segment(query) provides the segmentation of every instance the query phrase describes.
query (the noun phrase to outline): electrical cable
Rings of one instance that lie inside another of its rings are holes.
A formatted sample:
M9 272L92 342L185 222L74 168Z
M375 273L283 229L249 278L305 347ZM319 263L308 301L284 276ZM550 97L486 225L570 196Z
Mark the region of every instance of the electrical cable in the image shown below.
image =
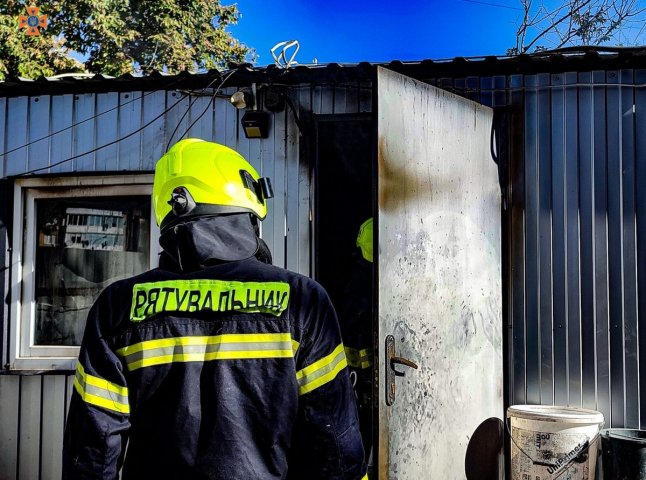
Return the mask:
M190 111L193 103L198 96L191 96L188 107L184 113L178 121L176 127L168 138L168 141L166 146L165 151L168 151L173 137L177 131L183 120ZM202 89L201 88L202 92L211 87L215 83L217 79L222 77L215 77L207 86ZM214 95L218 92L216 89L216 93L212 94Z
M164 151L168 151L169 148L173 137L177 131L181 123L186 116L189 112L191 108L193 103L197 97L194 96L189 99L189 103L187 108L184 113L180 118L177 123L173 131L168 138L168 142L167 143Z
M0 157L4 156L29 146L73 128L77 126L111 112L129 104L144 98L149 95L162 91L167 91L168 88L165 89L160 89L147 92L138 97L132 99L102 112L93 115L87 118L44 136L17 147L11 149L0 154ZM179 90L184 94L193 96L195 93L192 91ZM181 82L180 81L179 79L167 85L169 88ZM212 85L213 82L200 90L203 92Z
M102 112L96 114L56 131L37 139L31 141L23 145L13 148L2 153L0 153L0 157L4 156L29 146L73 128L77 126L111 112L129 104L144 98L145 97L154 93L162 91L163 90L155 90L144 93L140 96L118 105ZM179 83L179 79L178 81L172 82L169 86Z
M177 141L181 140L190 130L204 115L214 101L218 93L223 86L226 81L237 71L233 70L225 77L224 77L214 92L210 100L207 105L197 118L193 121L179 138Z
M108 143L97 147L86 152L81 153L46 166L27 171L16 175L12 175L12 177L19 177L24 176L52 168L80 157L94 153L97 151L120 142L140 132L165 115L183 100L184 100L185 96L183 96L170 106L158 115L148 122L132 132L126 135Z

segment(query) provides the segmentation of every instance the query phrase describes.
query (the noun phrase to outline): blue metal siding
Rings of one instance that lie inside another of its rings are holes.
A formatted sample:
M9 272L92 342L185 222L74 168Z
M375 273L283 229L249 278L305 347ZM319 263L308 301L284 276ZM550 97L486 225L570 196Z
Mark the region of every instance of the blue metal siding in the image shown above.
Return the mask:
M635 131L640 133L635 136L635 157L636 161L635 170L636 212L635 216L637 243L637 308L638 312L637 321L638 342L637 346L638 352L638 365L646 369L646 266L646 217L646 161L646 136L643 132L646 124L646 109L639 108L635 113ZM639 385L639 409L642 428L646 422L646 378L640 378ZM635 91L635 104L641 106L646 105L646 90L642 88ZM635 83L640 84L646 84L646 70L636 70L635 75Z
M510 263L508 286L509 365L508 394L511 404L555 404L586 407L603 412L607 426L646 428L646 342L644 334L646 313L646 139L646 70L618 70L506 76L506 83L485 78L436 79L432 82L487 105L516 107L523 110L522 140L511 166L508 251L504 252Z
M513 105L523 111L517 158L513 158L509 211L511 240L507 253L510 263L508 324L510 328L508 387L510 403L553 403L597 409L605 414L607 426L646 427L646 336L639 333L646 331L646 140L646 70L599 71L441 79L435 82L491 106ZM300 135L290 109L273 116L270 139L246 140L239 126L241 113L219 97L207 108L211 97L195 98L189 115L180 120L190 101L177 91L63 95L0 99L0 150L5 152L116 106L120 108L0 158L1 177L49 165L51 173L131 170L151 171L174 130L173 141L206 109L205 115L191 128L190 135L208 137L240 150L261 173L272 177L276 193L269 218L263 223L263 236L274 253L275 263L311 276L313 244L312 231L312 182L309 163L302 157ZM56 478L58 451L73 377L0 377L0 478L25 478L37 471L35 478ZM297 110L315 113L360 113L372 109L372 87L368 84L329 86L298 86L290 91ZM113 141L142 127L171 106L171 111L125 141L56 166L61 161Z
M311 210L312 206L311 170L307 158L301 155L300 135L291 109L272 115L269 138L261 140L248 140L240 128L241 112L235 109L226 98L219 97L212 101L211 96L187 97L176 91L158 91L46 96L0 99L0 153L46 138L0 157L0 178L46 167L37 173L73 174L107 171L150 172L168 144L178 140L190 125L196 122L185 136L196 136L223 143L241 152L263 175L272 177L275 195L270 207L270 213L262 225L262 234L272 251L275 264L312 276ZM73 375L0 375L0 479L60 479L63 428L73 384ZM340 87L324 86L314 88L309 85L296 87L290 92L297 111L305 110L317 113L354 113L371 110L372 96L370 85L357 85ZM220 93L231 95L236 89L226 88ZM96 150L126 136L124 140ZM0 256L8 263L4 248Z
M511 214L511 276L509 280L510 304L510 403L536 403L581 406L604 412L607 426L646 427L644 392L644 338L638 334L644 318L645 239L644 188L646 165L644 139L646 100L644 71L622 70L524 76L520 94L515 87L520 87L518 80L511 83L510 103L524 108L524 146L522 158L512 159L522 165L523 181L513 184ZM490 102L490 95L481 94L483 102Z

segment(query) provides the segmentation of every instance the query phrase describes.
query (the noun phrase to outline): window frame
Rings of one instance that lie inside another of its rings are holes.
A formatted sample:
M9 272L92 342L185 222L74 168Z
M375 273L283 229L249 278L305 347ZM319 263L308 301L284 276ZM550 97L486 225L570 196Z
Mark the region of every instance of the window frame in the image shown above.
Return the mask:
M36 228L36 200L77 197L142 196L152 196L153 174L125 175L21 178L15 180L14 191L11 282L10 293L11 297L9 321L9 370L74 370L80 346L44 346L34 345L35 329L35 270L38 235ZM149 268L155 268L158 264L159 247L157 241L159 234L151 200L150 211L150 237Z

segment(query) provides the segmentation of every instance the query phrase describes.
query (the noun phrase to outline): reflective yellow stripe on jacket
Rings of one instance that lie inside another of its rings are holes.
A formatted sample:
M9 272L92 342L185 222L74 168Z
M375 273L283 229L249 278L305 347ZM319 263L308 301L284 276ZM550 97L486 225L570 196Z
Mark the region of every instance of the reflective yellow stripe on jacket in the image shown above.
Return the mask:
M74 385L75 389L84 401L89 404L105 408L120 413L129 413L130 409L128 399L128 388L124 387L101 378L86 373L79 360L77 363Z
M348 363L348 365L355 368L364 369L369 368L372 364L372 349L367 348L365 349L357 349L345 346L345 351Z
M299 395L305 394L333 380L342 369L347 366L347 362L343 344L339 344L333 352L308 366L296 372L297 381L299 386Z
M293 341L289 333L265 333L263 334L226 334L211 336L197 336L175 337L145 341L122 348L115 352L123 359L130 371L145 367L178 362L202 362L214 360L228 360L274 358L292 358L299 342Z

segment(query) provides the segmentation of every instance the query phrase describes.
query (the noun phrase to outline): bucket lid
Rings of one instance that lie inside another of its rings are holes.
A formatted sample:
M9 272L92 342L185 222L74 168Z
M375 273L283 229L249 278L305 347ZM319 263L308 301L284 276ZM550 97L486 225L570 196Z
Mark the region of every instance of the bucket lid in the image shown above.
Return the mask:
M604 420L603 414L597 411L579 408L558 406L540 405L514 405L507 408L507 418L514 417L532 420L575 423L590 424L602 424Z

